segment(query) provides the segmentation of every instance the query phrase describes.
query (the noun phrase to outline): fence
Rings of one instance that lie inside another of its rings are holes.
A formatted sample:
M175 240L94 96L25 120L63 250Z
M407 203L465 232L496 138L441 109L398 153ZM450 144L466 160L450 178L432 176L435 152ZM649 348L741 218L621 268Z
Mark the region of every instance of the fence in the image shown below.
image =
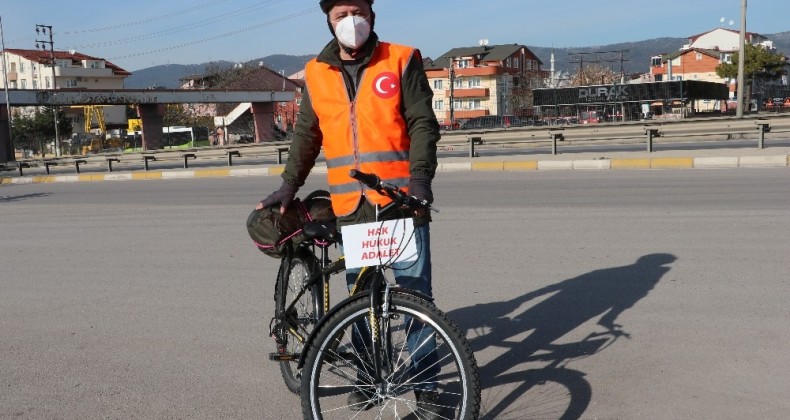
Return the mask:
M790 133L790 115L762 114L760 116L741 119L730 117L679 120L675 121L646 121L612 124L550 126L451 132L445 135L440 144L446 148L462 148L468 146L470 151L469 156L475 157L475 147L510 146L515 147L533 144L550 143L552 147L552 154L558 154L558 144L593 145L597 144L644 143L646 152L652 152L654 143L659 141L668 143L687 140L730 140L738 138L754 140L756 147L763 148L766 144L766 134L771 133L777 138L783 133Z

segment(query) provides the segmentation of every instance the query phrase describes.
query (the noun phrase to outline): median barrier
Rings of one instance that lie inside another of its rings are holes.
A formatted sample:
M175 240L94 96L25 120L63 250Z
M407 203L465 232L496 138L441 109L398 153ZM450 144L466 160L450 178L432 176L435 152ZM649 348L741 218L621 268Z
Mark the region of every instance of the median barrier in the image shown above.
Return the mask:
M664 121L657 120L628 122L615 124L611 123L555 126L497 129L469 132L460 131L443 135L440 146L450 151L460 147L468 147L475 152L469 156L476 156L485 149L500 146L526 146L549 141L552 148L552 154L558 154L558 141L568 145L590 145L601 142L622 144L623 143L647 142L647 152L653 152L654 139L661 138L663 143L667 144L692 138L706 140L729 140L739 136L746 138L755 136L760 148L765 147L766 134L790 133L790 115L772 116L761 115L757 117L738 119L730 117ZM485 146L478 147L470 143L469 138L485 136Z

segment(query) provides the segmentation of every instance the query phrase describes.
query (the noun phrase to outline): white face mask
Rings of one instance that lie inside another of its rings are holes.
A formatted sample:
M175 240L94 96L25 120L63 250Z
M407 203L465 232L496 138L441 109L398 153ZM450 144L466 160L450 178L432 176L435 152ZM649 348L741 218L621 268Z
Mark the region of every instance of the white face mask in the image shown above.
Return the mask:
M345 46L354 49L358 49L365 44L369 37L371 29L369 23L366 19L359 16L347 16L339 21L335 27L335 34L339 42Z

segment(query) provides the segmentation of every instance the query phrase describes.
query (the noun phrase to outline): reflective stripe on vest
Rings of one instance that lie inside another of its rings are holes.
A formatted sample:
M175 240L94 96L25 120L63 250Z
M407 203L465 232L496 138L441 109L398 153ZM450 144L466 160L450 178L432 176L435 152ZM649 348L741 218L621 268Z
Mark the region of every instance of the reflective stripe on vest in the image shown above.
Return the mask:
M392 151L390 152L375 152L360 154L358 158L360 162L374 162L378 161L382 162L395 161L409 161L409 151ZM354 163L354 158L353 154L348 156L339 157L331 159L327 159L326 163L328 170L342 166L352 166Z
M374 204L385 205L389 199L365 187L348 176L349 169L354 169L378 175L381 179L407 190L409 175L409 153L410 141L405 121L401 113L402 101L401 81L403 73L415 50L411 48L382 42L377 46L372 58L361 74L355 99L351 101L340 69L313 59L306 66L306 84L323 138L323 147L327 165L327 176L334 213L339 216L348 215L355 211L363 194L367 200Z

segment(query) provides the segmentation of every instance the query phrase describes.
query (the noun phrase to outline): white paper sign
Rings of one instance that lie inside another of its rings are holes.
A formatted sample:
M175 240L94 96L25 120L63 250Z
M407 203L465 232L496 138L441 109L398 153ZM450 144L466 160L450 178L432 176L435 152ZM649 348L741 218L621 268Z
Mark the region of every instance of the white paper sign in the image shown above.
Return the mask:
M418 255L414 230L413 220L409 218L345 226L341 227L346 268L355 268L385 264L388 265L394 262L413 261L417 259Z

